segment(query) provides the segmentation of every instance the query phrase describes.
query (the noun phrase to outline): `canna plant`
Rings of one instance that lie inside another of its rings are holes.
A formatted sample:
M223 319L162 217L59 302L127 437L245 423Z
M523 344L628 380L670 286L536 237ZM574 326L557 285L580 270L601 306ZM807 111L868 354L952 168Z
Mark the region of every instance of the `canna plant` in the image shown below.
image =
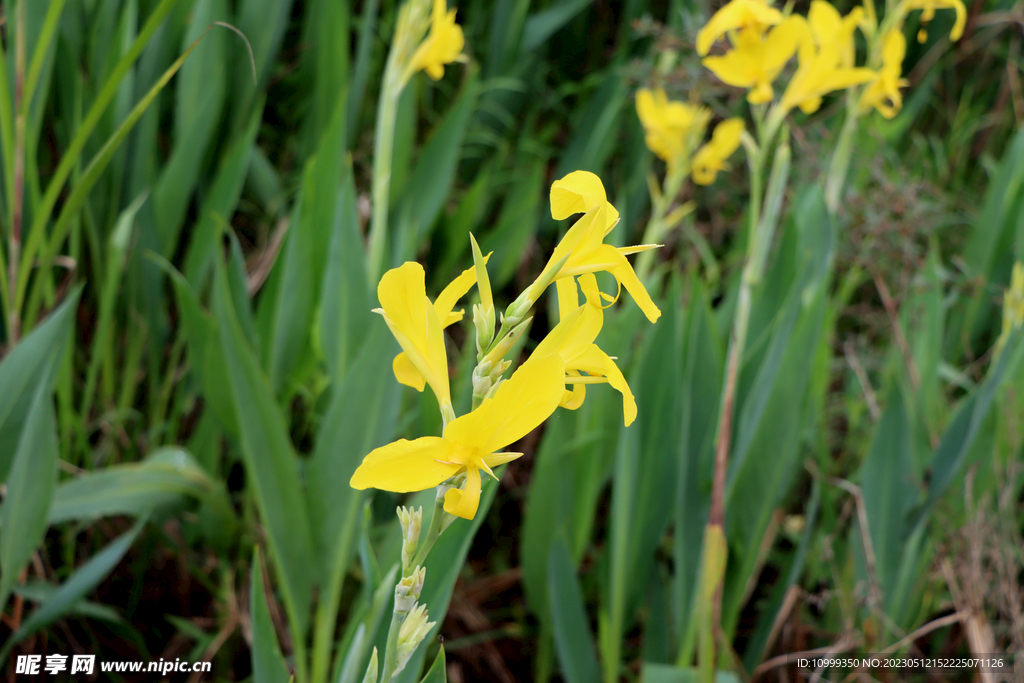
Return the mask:
M422 510L398 509L403 530L401 578L395 588L394 609L379 678L377 657L373 655L363 681L392 681L435 624L427 621L423 605L417 604L426 578L423 563L441 534L458 518L472 520L479 512L483 473L498 481L495 469L523 455L502 450L538 427L560 407L576 411L584 402L587 384L608 383L622 395L624 424L635 421L637 410L631 391L615 362L594 343L603 326L602 303L618 299L599 291L595 272L607 271L633 296L652 323L661 315L623 255L656 247L652 244L618 249L602 243L618 221L618 212L608 201L603 183L592 173L577 171L552 184L551 211L554 218L583 214L560 241L540 275L496 318L486 260L471 234L474 267L463 272L431 302L425 291L423 267L411 261L384 274L378 287L379 312L404 351L392 363L397 381L422 391L428 385L436 396L442 420L442 435L399 440L371 451L352 475L350 485L357 489L374 488L403 493L436 488L435 504L426 536L421 543ZM478 362L472 373L473 411L456 417L452 405L443 329L464 316L453 308L475 283L481 299L472 309ZM530 326L532 309L552 282L556 287L560 321L507 380L503 376L513 363L506 358ZM581 289L587 301L579 303Z

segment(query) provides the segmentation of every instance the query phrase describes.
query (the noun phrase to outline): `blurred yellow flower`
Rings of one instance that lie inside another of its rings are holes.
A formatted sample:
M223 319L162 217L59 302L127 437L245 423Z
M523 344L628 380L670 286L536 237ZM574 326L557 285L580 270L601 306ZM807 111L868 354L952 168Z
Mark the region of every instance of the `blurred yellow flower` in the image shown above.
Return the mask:
M927 24L933 19L937 9L954 9L956 13L956 19L950 33L950 39L955 42L962 36L966 22L966 8L961 0L904 0L897 9L905 14L918 9L922 10L921 21L922 27L917 36L919 41L923 43L927 38Z
M720 56L710 56L703 59L702 64L728 85L750 89L747 98L752 105L770 102L774 97L772 83L795 52L804 30L802 26L804 20L800 17L789 17L773 28L765 36L755 29L745 29L733 34L735 48Z
M836 90L841 90L869 81L875 76L875 72L867 68L843 66L844 52L852 47L853 33L860 14L854 20L854 13L840 20L834 8L823 0L814 0L809 15L809 24L804 24L804 34L798 49L799 66L789 83L780 103L783 110L787 112L798 105L805 113L813 113L819 108L823 96Z
M521 438L541 424L558 407L564 392L565 365L560 356L554 353L542 356L534 353L510 378L499 386L491 398L484 399L479 408L448 423L442 437L422 437L411 441L402 439L377 449L367 455L350 480L350 485L357 489L374 488L397 492L411 492L435 487L456 474L466 473L465 488L447 490L443 508L450 514L469 519L474 517L478 508L481 489L480 469L493 476L492 468L518 458L522 453L495 452Z
M556 353L564 360L567 376L566 383L574 385L572 390L566 390L559 405L572 410L583 404L586 383L608 383L622 395L624 423L627 427L636 419L637 405L624 377L612 358L599 348L594 342L603 325L602 297L612 298L599 292L596 277L592 272L579 276L580 284L586 299L584 305L579 305L575 278L565 278L558 281L560 322L538 345L534 353L541 355Z
M461 52L464 46L464 38L462 29L455 21L456 9L446 11L446 0L434 0L430 31L428 35L413 54L408 68L411 74L423 69L435 82L443 77L445 65L464 58Z
M698 54L705 56L716 40L733 31L750 32L752 36L761 38L769 27L783 21L783 16L780 11L770 6L768 0L732 0L717 11L697 35L696 46Z
M563 278L600 271L609 272L630 294L650 321L655 322L661 314L625 256L654 248L659 245L640 245L618 248L603 243L603 239L617 224L619 215L615 207L608 202L603 184L595 174L584 171L576 171L553 183L550 196L552 218L562 220L576 213L585 212L583 216L568 230L556 247L541 274L523 294L532 302L537 302L545 283ZM557 273L552 278L548 271L565 259Z
M433 303L433 307L443 329L463 319L464 311L453 311L454 307L458 300L462 298L477 281L476 268L470 268L465 270L444 289ZM393 370L397 380L401 383L422 392L426 384L426 378L412 361L409 355L404 350L396 356L393 362ZM490 253L483 258L483 263L487 263Z
M902 104L901 88L910 83L901 77L902 65L906 50L906 40L900 28L894 28L883 38L882 57L883 63L873 80L869 82L862 94L859 105L862 112L875 107L886 119L891 119L900 111Z
M712 139L698 150L694 157L692 174L695 184L708 185L714 182L718 172L728 168L726 161L739 147L745 126L743 120L739 118L730 118L718 124L712 135Z
M694 138L699 138L707 122L708 112L704 107L691 105L678 101L669 101L664 90L660 89L653 90L639 89L636 96L636 111L645 131L645 141L649 149L673 167L686 158L692 148Z

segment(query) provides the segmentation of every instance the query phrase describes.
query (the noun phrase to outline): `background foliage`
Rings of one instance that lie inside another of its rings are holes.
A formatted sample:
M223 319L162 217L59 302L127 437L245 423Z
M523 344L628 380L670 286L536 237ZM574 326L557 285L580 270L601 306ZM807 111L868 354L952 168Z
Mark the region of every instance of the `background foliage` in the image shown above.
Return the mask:
M19 653L96 652L102 659L213 658L213 680L285 680L285 667L310 657L297 679L359 680L390 599L389 571L398 556L397 495L350 490L347 479L365 452L398 436L439 431L433 398L400 388L389 371L396 345L369 309L377 302L364 265L376 94L397 9L391 0L26 0L2 3L4 60L0 65L3 357L0 367L0 594L3 659ZM898 643L932 653L1023 651L1020 345L1014 336L995 359L1001 300L1014 261L1024 261L1024 96L1020 83L1020 1L974 2L965 38L951 47L939 13L926 44L909 43L907 105L892 122L871 115L860 135L842 215L829 218L815 184L839 124L839 104L794 122L794 182L764 284L757 290L741 372L727 492L726 529L730 552L722 619L733 670L774 678L773 655L822 647L874 653ZM448 678L457 680L684 681L696 646L695 601L719 391L742 254L744 168L738 163L713 186L686 191L698 209L667 241L649 281L665 316L649 327L635 308L610 309L602 346L616 350L639 403L638 423L622 430L619 398L600 386L577 412L561 411L522 446L527 454L486 489L477 520L452 526L430 556L427 604L445 642ZM632 101L637 86L654 83L709 104L721 117L742 111L742 102L698 65L692 36L713 8L690 2L473 0L456 4L472 60L434 85L417 76L399 101L391 190L390 257L427 263L431 293L469 264L469 230L487 253L495 291L516 292L537 272L561 228L546 213L551 181L579 168L599 173L622 216L619 244L637 243L649 210L647 174L663 172L646 149ZM453 327L451 347L468 351L452 371L456 406L468 403L469 345ZM708 241L718 268L703 266L689 233ZM438 648L430 644L402 675L413 681Z

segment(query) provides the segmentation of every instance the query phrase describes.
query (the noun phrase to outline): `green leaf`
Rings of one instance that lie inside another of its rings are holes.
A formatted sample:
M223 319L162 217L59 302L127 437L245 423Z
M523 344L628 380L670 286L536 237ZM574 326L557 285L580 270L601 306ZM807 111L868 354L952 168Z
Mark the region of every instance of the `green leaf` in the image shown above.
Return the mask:
M265 590L259 550L256 546L253 553L250 592L250 613L252 621L252 646L251 651L253 674L253 683L281 683L289 679L289 672L280 648L274 626L269 611Z
M597 683L600 679L600 670L589 627L581 590L576 574L576 568L564 537L559 537L554 541L548 559L548 579L555 646L563 675L568 683Z
M376 321L365 336L362 349L341 384L334 387L331 404L324 418L307 471L307 498L313 530L314 554L319 560L318 572L321 586L320 601L316 617L314 679L320 671L326 674L345 572L350 563L360 520L359 512L366 494L349 486L350 478L366 454L390 441L396 426L400 387L391 374L391 362L398 349L385 324Z
M660 664L645 663L642 668L642 682L647 683L701 683L698 669L676 667ZM740 683L740 678L734 673L720 670L715 672L714 683Z
M219 324L221 346L238 423L243 459L259 512L266 529L271 556L279 572L283 597L293 633L305 634L314 578L308 569L314 565L313 544L295 454L290 443L286 421L275 403L270 387L245 339L232 307L225 268L219 262L216 272L213 301L215 316Z
M414 254L422 237L428 234L450 194L467 129L480 91L479 80L475 69L471 69L458 99L424 145L415 168L406 183L399 208L394 213L396 219L409 216L414 223L409 231L398 236L397 253L406 258Z
M673 540L674 577L673 596L675 627L681 641L686 639L687 632L691 627L692 599L698 577L704 526L707 520L713 471L715 429L718 416L719 395L723 373L723 360L706 291L695 279L691 291L691 313L686 332L683 353L683 370L680 380L680 405L679 468L676 495Z
M333 217L327 264L321 291L320 324L320 343L330 377L334 383L339 383L359 350L359 341L374 322L371 311L372 305L368 289L364 246L357 208L353 172L349 165L337 212Z
M189 499L201 499L214 489L214 484L206 473L186 451L176 448L166 448L155 452L142 462L114 465L102 470L87 473L79 478L64 482L58 486L49 515L49 525L74 520L89 520L104 516L123 515L138 517L146 516L155 509L181 503Z
M897 574L908 533L905 514L916 497L911 493L921 489L913 474L912 453L912 435L902 394L894 383L861 474L861 491L876 562L877 579L883 592L887 613L897 621L901 621L899 613L891 610L902 603L905 597L894 594Z
M446 662L444 648L442 644L433 663L420 683L446 683Z
M146 520L141 518L130 530L120 536L83 564L29 616L9 639L0 652L0 662L5 659L15 644L75 609L84 597L90 593L114 568L121 560L141 530Z
M10 592L33 552L43 539L47 526L47 518L57 477L58 447L51 386L55 362L51 361L49 370L34 392L6 485L6 495L0 515L0 525L5 531L0 537L0 606L5 605Z
M592 4L593 0L564 0L533 14L527 18L523 31L523 37L521 43L521 53L528 53L540 46L557 31L565 25L583 10Z
M307 357L317 300L322 284L327 255L324 245L329 245L336 220L342 169L342 154L344 139L344 97L337 97L333 120L317 149L317 153L306 165L303 175L302 194L284 245L283 262L272 276L276 281L275 286L268 291L260 314L263 319L266 367L275 395L283 392L302 359Z
M227 90L227 79L225 53L229 30L216 26L207 34L214 21L229 22L230 18L225 0L196 0L192 8L191 21L183 37L181 50L188 50L194 41L203 38L202 43L195 47L195 58L183 65L175 90L174 145L153 192L153 198L162 254L170 257L177 248L179 235L191 197L199 182L205 154L214 139L214 133L219 123Z
M55 375L52 366L54 359L61 357L63 347L71 331L81 289L77 288L46 320L23 339L0 364L0 481L6 480L35 394L42 384L51 387Z

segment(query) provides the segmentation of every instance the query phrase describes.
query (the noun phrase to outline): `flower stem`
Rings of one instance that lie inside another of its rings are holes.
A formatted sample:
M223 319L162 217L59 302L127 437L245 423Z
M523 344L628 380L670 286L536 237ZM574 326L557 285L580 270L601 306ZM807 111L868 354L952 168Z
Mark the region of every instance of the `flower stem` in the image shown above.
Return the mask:
M398 666L398 638L401 627L408 615L408 612L400 612L396 610L393 612L386 643L383 674L380 680L384 683L390 683L396 674Z
M394 136L398 97L402 89L397 78L394 50L389 57L379 101L375 134L372 186L372 209L368 269L368 274L371 287L375 287L383 269L385 239L387 228Z
M436 498L430 525L427 531L426 537L421 541L417 553L408 570L404 572L403 576L409 575L416 566L422 566L434 544L442 533L444 528L445 516L451 516L443 510L444 502L443 495Z
M848 109L847 116L839 136L830 164L825 187L825 194L826 206L831 213L836 214L850 163L852 151L852 146L858 126L859 116L856 105L852 102Z

